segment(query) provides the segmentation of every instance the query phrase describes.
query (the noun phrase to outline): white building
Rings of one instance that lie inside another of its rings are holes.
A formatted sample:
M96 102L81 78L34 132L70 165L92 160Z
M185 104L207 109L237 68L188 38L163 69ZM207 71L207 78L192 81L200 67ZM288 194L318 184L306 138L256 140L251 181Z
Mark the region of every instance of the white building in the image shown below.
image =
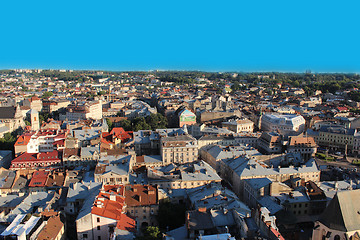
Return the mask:
M254 127L254 123L248 119L242 119L240 120L231 120L226 122L222 122L222 126L225 127L226 127L230 130L236 132L234 133L247 132L253 132Z
M35 133L35 134L31 136L27 145L27 153L28 153L51 152L60 148L64 148L64 142L67 134L67 130L40 130Z
M261 130L265 131L274 132L278 132L284 135L296 135L303 132L305 128L305 120L301 115L289 114L284 115L274 114L266 114L261 116Z
M81 119L93 119L98 120L102 119L102 102L100 101L94 101L90 102L86 102L85 104L69 105L67 109L66 116L65 116L67 120L71 121L75 121Z

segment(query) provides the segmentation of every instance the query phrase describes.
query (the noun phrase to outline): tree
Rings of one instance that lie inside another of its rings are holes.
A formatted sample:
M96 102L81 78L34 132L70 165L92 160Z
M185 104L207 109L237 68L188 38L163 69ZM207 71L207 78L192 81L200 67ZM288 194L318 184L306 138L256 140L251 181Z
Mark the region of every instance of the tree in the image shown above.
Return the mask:
M167 119L162 114L158 113L156 114L150 114L150 116L146 117L146 123L150 125L152 130L159 129L161 129L166 128L167 124Z
M148 226L144 231L144 235L136 238L138 240L160 240L162 239L162 235L158 227L156 226Z
M151 130L151 126L147 123L144 117L139 117L135 118L132 122L133 127L133 131L146 130Z
M121 128L122 127L125 131L132 131L132 125L131 121L127 120L129 119L124 119L122 120L121 120L119 124Z
M24 123L25 121L26 126L31 126L31 123L29 121L25 120Z
M40 123L45 122L43 121L47 121L50 116L50 115L46 113L40 112L39 115L39 119Z
M109 130L109 132L113 129L113 125L112 121L108 118L106 118L106 120Z
M43 99L46 99L54 95L53 94L53 93L48 91L46 92L44 92L42 96Z
M106 92L102 90L97 93L97 94L101 96L101 95L105 95L106 93Z
M14 132L12 133L5 133L3 138L0 138L0 149L3 150L10 150L14 152L14 145L17 139L16 139L15 135L16 133Z

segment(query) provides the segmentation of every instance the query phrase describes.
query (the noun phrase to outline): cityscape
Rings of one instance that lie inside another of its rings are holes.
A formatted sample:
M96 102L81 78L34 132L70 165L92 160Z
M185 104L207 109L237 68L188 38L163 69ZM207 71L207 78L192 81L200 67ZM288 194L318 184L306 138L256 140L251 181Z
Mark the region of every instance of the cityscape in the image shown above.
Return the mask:
M261 71L253 72L225 71L124 71L49 69L7 69L0 72L0 239L33 239L116 240L120 239L153 240L211 240L215 239L324 240L360 240L360 209L357 203L360 199L360 76L355 73L319 73L308 70L301 73Z

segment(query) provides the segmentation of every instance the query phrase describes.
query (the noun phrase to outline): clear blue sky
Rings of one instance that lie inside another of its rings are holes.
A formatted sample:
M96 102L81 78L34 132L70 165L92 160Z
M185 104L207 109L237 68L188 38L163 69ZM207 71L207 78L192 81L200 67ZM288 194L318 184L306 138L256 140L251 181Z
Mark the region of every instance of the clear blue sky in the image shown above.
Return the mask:
M285 71L303 72L308 69L314 72L360 72L360 21L359 14L360 0L335 1L309 0L298 1L292 0L259 1L255 0L237 1L168 0L164 1L108 0L99 1L65 0L60 1L46 0L25 1L10 0L0 2L1 35L0 69L18 68L63 69L143 70L194 70L217 71Z

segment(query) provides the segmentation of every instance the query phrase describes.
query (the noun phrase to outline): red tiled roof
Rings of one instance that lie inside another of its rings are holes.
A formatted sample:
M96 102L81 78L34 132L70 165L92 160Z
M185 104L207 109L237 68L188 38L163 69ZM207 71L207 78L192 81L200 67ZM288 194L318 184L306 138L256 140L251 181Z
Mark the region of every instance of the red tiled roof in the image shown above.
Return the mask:
M31 97L29 100L30 102L35 101L41 100L41 99L35 96Z
M158 203L157 194L157 188L154 187L150 185L143 185L137 184L135 185L127 185L125 189L125 201L127 206L138 206L153 205Z
M111 132L109 133L111 134L117 137L117 138L121 139L122 142L126 140L131 138L131 135L122 128L120 127L116 128L113 128Z
M44 161L49 160L53 161L60 160L58 157L58 151L51 151L53 152L35 153L25 153L21 155L13 160L12 159L12 163L15 162L34 161Z
M349 109L346 107L337 107L337 110L342 111L346 111Z
M46 182L50 173L49 171L38 171L34 172L31 180L29 184L29 187L44 187L46 184Z
M113 219L120 220L124 214L122 213L125 205L125 200L123 196L117 193L117 190L122 191L123 186L109 185L111 186L104 186L104 191L101 191L97 197L92 208L92 209L91 213L100 216ZM111 195L115 197L115 199L114 200L110 200Z
M18 137L17 142L16 140L15 146L23 145L27 145L28 144L30 139L31 139L31 136L21 135L22 136Z
M53 152L39 153L25 153L19 156L13 160L11 162L11 169L16 168L24 168L43 167L47 166L57 165L61 164L61 161L58 156L59 156L59 152L57 151L51 151Z
M122 214L120 220L118 220L116 228L122 230L131 231L129 232L134 232L136 229L136 221L130 217L124 214Z
M65 144L65 140L64 139L60 140L54 141L53 145L64 146Z
M271 232L280 240L285 240L284 236L283 238L282 236L278 231L271 227Z
M54 239L57 237L61 230L64 226L60 219L60 216L54 216L56 217L51 217L47 222L46 226L42 229L37 238L39 240L45 240Z

